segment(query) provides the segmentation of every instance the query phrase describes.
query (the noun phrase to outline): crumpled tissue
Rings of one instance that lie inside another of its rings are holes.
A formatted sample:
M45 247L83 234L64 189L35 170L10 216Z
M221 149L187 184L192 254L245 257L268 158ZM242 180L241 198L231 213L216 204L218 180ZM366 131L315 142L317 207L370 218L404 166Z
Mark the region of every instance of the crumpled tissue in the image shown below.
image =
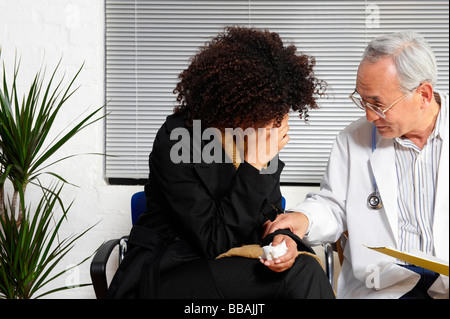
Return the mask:
M286 244L284 240L282 240L284 241L280 244L276 246L272 246L272 243L268 244L270 245L264 246L262 248L263 252L260 258L267 260L275 260L280 257L287 253L288 249Z

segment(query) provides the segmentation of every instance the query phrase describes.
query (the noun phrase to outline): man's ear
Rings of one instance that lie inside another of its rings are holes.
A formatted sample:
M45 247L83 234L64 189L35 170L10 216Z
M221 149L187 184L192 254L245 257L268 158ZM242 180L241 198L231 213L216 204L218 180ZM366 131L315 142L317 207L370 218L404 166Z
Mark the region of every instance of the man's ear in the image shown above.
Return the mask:
M430 83L424 82L426 83L421 84L418 89L418 93L420 94L422 100L422 104L421 108L425 108L431 105L431 103L434 97L434 91L432 86Z

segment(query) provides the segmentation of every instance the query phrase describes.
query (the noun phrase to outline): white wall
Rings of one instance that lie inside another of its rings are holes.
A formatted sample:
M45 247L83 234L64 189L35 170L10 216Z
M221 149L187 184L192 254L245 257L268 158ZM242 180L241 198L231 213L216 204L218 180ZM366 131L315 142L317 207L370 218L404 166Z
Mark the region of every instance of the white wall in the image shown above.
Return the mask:
M76 83L80 88L68 102L55 126L55 134L64 128L85 111L91 111L104 104L105 81L104 58L104 0L0 0L0 36L1 58L5 63L10 80L16 51L21 60L20 78L26 89L31 79L41 66L45 66L49 74L62 56L60 75L66 72L66 78L72 77L84 61L85 65ZM106 240L127 234L131 228L130 213L130 197L134 192L142 190L143 186L118 186L108 185L104 177L104 161L101 156L81 155L59 164L51 169L79 187L65 186L63 195L66 203L74 200L67 222L61 234L62 238L81 231L92 225L98 223L93 229L78 241L70 254L61 263L62 268L72 265L93 253ZM104 122L100 121L82 132L72 140L53 159L72 154L85 153L104 153ZM89 268L90 260L80 267L59 279L52 287L81 282L90 282ZM283 187L282 191L287 200L287 207L295 205L312 188ZM49 296L49 298L95 298L92 287L73 289ZM31 186L26 192L30 195L34 193Z

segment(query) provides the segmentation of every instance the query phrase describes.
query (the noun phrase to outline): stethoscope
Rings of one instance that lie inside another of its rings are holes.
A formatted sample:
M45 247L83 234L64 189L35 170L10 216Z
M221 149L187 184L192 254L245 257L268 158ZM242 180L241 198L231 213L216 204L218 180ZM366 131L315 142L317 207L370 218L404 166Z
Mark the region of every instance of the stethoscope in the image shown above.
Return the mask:
M375 179L374 175L373 178L373 186L374 192L369 195L367 199L368 204L371 209L378 210L382 208L383 204L381 198ZM372 134L372 153L375 151L376 147L376 127L374 124Z

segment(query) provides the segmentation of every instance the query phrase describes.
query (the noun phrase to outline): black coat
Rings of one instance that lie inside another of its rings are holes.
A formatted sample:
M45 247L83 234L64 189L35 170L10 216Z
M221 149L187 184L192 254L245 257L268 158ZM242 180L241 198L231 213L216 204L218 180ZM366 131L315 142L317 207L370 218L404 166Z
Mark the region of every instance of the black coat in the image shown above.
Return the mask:
M149 181L145 188L147 199L147 212L140 217L130 234L129 243L130 248L111 284L108 296L118 298L157 297L159 277L160 273L188 261L199 258L212 259L234 247L238 247L245 244L262 244L261 238L262 224L282 211L281 206L282 196L280 192L279 179L284 164L279 160L276 174L262 174L250 164L243 162L237 170L229 160L225 163L225 153L220 145L222 163L193 163L192 150L192 128L187 127L183 117L179 115L170 115L157 134L149 160L150 170ZM170 157L171 148L180 141L170 139L171 133L178 128L188 129L190 133L190 163L173 163ZM311 251L309 247L303 246L299 238L288 232L302 247L299 249ZM212 283L204 282L204 289L211 289L211 295L215 293ZM208 143L215 143L215 141L202 141L202 150ZM271 241L274 234L265 239L265 244Z

